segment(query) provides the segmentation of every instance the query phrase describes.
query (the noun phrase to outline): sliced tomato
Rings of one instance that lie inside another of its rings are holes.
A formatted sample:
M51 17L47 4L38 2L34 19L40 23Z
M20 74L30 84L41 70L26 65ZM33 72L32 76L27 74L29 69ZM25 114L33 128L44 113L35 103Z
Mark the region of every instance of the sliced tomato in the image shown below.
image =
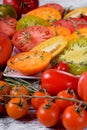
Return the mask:
M49 38L53 37L53 35L51 31L47 28L43 26L30 26L30 27L20 30L13 35L12 41L13 43L16 47L17 48L21 51L28 51L41 42Z
M1 32L0 33L0 67L3 67L6 63L12 52L12 45L11 41L7 35Z
M60 12L63 16L64 11L64 7L63 9L62 5L55 3L48 3L41 6L42 7L50 7L54 8L59 11L60 11Z
M4 17L0 19L0 31L7 34L9 37L12 37L16 30L16 26L17 20L14 18L8 17Z
M57 25L60 25L69 29L70 29L71 32L73 32L81 28L86 27L87 27L87 22L86 18L70 18L68 19L62 19L58 21L56 21L52 24L59 26Z

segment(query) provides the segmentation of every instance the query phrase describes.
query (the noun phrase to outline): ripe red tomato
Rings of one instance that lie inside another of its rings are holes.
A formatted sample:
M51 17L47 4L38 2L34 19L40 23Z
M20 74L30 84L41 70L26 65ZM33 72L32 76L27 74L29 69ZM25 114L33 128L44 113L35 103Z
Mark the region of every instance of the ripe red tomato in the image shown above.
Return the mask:
M5 66L7 61L11 55L12 51L12 45L11 41L6 34L5 34L1 32L0 33L0 68L4 66L4 64Z
M9 116L15 119L17 119L21 118L27 114L28 112L29 105L28 104L26 100L27 99L21 98L14 98L12 99L8 102L8 103L6 107L6 111L8 115Z
M32 98L31 101L31 105L35 108L33 109L38 109L40 106L41 105L45 102L46 102L50 99L46 98ZM49 95L49 94L42 91L37 91L32 95L35 96L41 96L39 97L44 96Z
M2 71L0 69L0 81L2 78Z
M59 25L67 28L70 29L71 32L73 32L77 30L78 29L85 27L87 27L87 20L84 18L70 18L68 19L62 19L58 21L55 21L53 24L58 26Z
M46 27L42 26L28 26L30 27L17 31L13 36L12 41L15 46L21 51L28 51L41 42L49 38L53 37L53 35L51 31Z
M78 84L77 91L79 96L82 100L87 101L87 85L86 87L87 83L87 72L85 72L81 74L79 80L78 79Z
M60 113L58 109L58 108L55 103L51 103L49 106L47 103L44 103L38 108L37 113L37 118L41 124L42 124L47 127L51 127L55 125L57 124L55 123L58 123L60 115Z
M50 7L54 8L59 11L60 11L60 12L63 16L64 10L64 8L62 7L63 6L57 3L49 3L45 4L39 7Z
M80 113L75 111L75 107L76 106L72 105L68 107L67 107L63 113L62 118L62 122L64 127L68 130L81 130L85 129L85 128L87 125L87 114L86 110L82 109Z
M41 88L45 88L50 95L57 95L59 91L60 92L62 90L64 90L68 88L70 88L76 91L77 89L78 79L79 78L67 72L56 70L58 69L50 69L45 71L44 71L41 76Z
M68 64L64 62L59 62L58 65L54 66L53 68L63 71L64 71L68 72L69 68Z
M76 102L69 101L67 100L55 99L55 102L59 108L62 113L65 109L66 108L71 105L75 103ZM77 98L77 97L74 91L72 93L72 90L68 90L70 89L66 90L63 90L58 93L57 96L63 98Z
M3 0L3 4L9 4L13 6L16 10L19 18L22 16L20 15L27 13L27 12L36 8L39 6L39 0Z
M0 19L0 31L6 34L10 37L14 36L12 35L16 32L16 28L17 20L14 18L8 17L4 17Z

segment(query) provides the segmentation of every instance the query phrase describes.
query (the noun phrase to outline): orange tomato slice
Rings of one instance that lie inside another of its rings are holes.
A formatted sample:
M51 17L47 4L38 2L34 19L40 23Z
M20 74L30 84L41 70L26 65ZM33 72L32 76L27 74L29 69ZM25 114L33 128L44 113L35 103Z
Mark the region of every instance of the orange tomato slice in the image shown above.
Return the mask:
M72 33L69 39L70 40L83 37L83 38L87 38L87 28L85 27L83 28L82 28Z
M56 36L63 36L68 40L71 34L71 31L69 29L62 26L50 26L48 27L52 33Z
M24 16L35 15L39 17L49 21L57 20L61 19L62 16L61 13L57 10L53 8L49 7L39 7L41 8L37 8L33 10L28 12L29 13L24 14L26 15Z
M8 60L7 65L11 68L24 74L25 75L33 75L38 73L39 72L44 70L48 65L51 59L51 53L46 52L42 51L32 51L30 52L22 52L13 56Z

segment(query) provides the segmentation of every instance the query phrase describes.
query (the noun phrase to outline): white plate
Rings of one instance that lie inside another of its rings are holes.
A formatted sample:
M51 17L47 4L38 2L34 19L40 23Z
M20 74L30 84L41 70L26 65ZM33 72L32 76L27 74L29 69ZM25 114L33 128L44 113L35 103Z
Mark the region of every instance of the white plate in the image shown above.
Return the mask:
M3 73L3 76L8 77L18 78L31 79L40 79L40 77L41 73L36 74L38 75L29 76L23 75L23 74L16 71L12 69L7 66L6 67ZM19 51L18 49L14 47L13 49L12 56L20 52Z

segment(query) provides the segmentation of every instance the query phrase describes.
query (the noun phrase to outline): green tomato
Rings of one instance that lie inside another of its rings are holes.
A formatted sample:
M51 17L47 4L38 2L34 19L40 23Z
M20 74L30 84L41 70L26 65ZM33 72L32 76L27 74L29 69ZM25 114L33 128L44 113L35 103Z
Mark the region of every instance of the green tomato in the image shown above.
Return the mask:
M0 4L0 17L5 17L6 16L10 17L17 18L17 15L16 11L13 6L5 4Z

